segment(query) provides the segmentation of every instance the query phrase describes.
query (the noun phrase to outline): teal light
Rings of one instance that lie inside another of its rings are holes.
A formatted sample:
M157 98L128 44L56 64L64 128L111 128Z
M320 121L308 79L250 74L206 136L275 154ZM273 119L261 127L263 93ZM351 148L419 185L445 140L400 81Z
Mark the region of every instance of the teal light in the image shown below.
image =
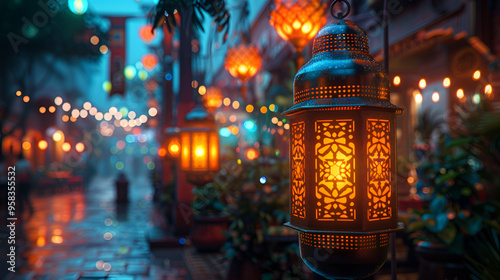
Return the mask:
M135 141L135 137L132 135L130 134L125 137L127 142L129 143L133 143Z
M73 14L81 15L85 13L88 9L88 0L68 0L68 6L71 12L75 13Z
M252 120L248 120L244 122L244 126L247 130L251 132L255 132L257 129L256 125L255 124Z
M228 137L233 134L231 132L227 127L224 127L219 130L219 135L223 137Z

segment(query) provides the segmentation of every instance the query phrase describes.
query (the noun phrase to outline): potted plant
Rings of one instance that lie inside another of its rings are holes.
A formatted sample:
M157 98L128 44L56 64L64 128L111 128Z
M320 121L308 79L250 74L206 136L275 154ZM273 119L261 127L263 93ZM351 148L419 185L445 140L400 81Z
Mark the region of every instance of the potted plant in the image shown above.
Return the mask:
M202 186L196 186L193 190L193 196L194 194L192 205L194 216L194 222L191 234L191 240L194 246L201 252L218 252L227 239L224 234L228 229L229 220L227 208L223 194L224 193L223 186L215 181Z
M454 279L469 279L469 275L490 270L488 275L493 275L496 268L495 264L500 263L500 256L493 251L483 248L499 248L494 245L500 231L500 219L498 215L500 208L497 198L498 174L500 163L500 114L492 112L487 100L479 104L465 104L457 108L456 118L451 120L449 133L440 133L435 143L431 143L432 151L426 155L416 168L422 189L431 195L429 206L420 211L415 211L418 218L409 224L407 229L416 244L416 250L422 261L420 272L422 279L426 279L425 271L434 277ZM484 255L496 256L496 258L481 258L478 248L484 249Z
M228 240L225 246L227 257L232 259L228 274L227 279L282 279L296 276L302 272L302 262L299 256L297 242L297 234L281 225L288 220L288 161L264 158L257 161L242 163L242 172L233 178L228 185L231 186L230 194L234 210L232 214L232 222L229 227ZM294 265L300 269L291 269Z

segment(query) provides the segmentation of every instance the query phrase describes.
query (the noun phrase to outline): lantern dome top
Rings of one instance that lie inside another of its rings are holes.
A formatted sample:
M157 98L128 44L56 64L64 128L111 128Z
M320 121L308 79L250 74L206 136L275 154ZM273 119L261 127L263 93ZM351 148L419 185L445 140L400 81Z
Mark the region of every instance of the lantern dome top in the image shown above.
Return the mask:
M313 57L299 71L295 77L294 84L294 104L285 114L290 115L303 110L342 110L357 109L361 107L374 107L400 111L401 109L390 103L389 94L389 80L384 68L370 55L368 41L365 31L351 21L340 20L331 22L320 30L314 40L313 47Z
M184 121L187 126L192 127L208 128L213 129L215 128L215 119L213 115L205 110L199 106L197 106L186 115Z

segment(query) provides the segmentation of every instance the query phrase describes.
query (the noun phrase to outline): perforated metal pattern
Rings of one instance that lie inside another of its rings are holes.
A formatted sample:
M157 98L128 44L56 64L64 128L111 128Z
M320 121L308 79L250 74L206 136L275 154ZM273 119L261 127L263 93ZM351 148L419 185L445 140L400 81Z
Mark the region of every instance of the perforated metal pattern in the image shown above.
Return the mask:
M389 242L389 234L360 235L344 234L319 234L300 232L300 242L305 245L313 247L317 247L329 249L360 250L358 249L369 249L381 247L388 246Z
M305 101L311 99L329 99L345 97L369 97L382 99L389 100L389 93L387 88L371 86L369 85L344 85L340 86L330 86L311 88L307 88L294 94L294 102L297 103Z
M313 47L313 55L324 52L348 51L351 52L353 51L362 52L368 55L369 51L369 46L366 37L355 34L347 34L336 34L323 36L315 39Z

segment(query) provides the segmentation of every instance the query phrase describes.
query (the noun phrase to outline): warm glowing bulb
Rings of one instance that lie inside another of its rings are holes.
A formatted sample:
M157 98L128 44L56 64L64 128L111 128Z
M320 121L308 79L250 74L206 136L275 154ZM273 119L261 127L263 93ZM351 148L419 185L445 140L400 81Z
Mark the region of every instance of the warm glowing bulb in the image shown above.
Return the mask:
M105 45L101 45L103 46L100 46L99 50L102 54L106 54L108 51L108 47Z
M48 110L49 110L50 113L54 113L56 111L56 107L54 106L50 106Z
M83 152L85 149L85 145L82 143L80 142L76 144L75 147L76 151L79 152Z
M62 139L62 134L59 132L55 132L52 137L54 141L58 142L59 141Z
M71 104L67 102L62 105L62 109L67 112L71 109Z
M485 94L490 95L492 92L492 88L491 84L487 84L489 85L486 85L484 90Z
M39 110L40 113L43 114L46 112L46 108L44 107L40 107Z
M434 92L432 95L432 101L436 103L437 102L440 100L440 96L438 92Z
M463 89L458 89L456 93L457 98L461 99L465 96L464 93Z
M395 76L393 80L394 85L398 86L401 82L401 80L399 76Z
M27 103L30 101L30 97L28 96L24 96L23 99L24 102Z
M130 111L128 114L129 119L134 119L136 117L136 113L134 111Z
M31 147L31 143L26 141L24 143L23 141L22 148L25 150L29 150Z
M16 90L16 96L21 96L22 94L22 92L18 90L17 92Z
M223 103L225 106L229 106L231 103L231 102L230 98L226 97L225 99L224 97Z
M205 86L203 85L199 87L198 90L199 94L201 95L205 95L207 90Z
M267 107L266 106L262 106L260 110L262 114L268 113L267 112Z
M63 103L63 99L59 96L55 98L54 101L55 105L59 106Z
M425 79L421 79L419 82L419 87L420 89L424 89L426 86L426 81Z
M205 154L205 150L201 147L196 147L195 150L195 154L197 157L201 157Z
M38 143L38 148L41 150L45 150L48 146L48 145L47 141L43 140L40 140Z
M153 107L149 109L148 112L151 117L153 117L157 115L157 109Z
M232 104L232 106L234 109L238 109L240 107L240 103L239 102L235 100Z
M422 95L421 93L417 93L415 96L415 102L418 104L422 103L423 99Z
M92 108L92 104L91 103L87 101L87 103L86 101L83 105L83 108L86 110L90 110Z
M71 147L71 144L67 142L66 142L62 144L62 150L66 152L70 151Z
M63 115L62 118L63 123L64 122L68 122L69 120L69 116L67 115Z
M443 85L446 89L447 88L451 85L451 81L450 78L446 77L443 81Z
M246 106L246 111L249 113L253 112L254 108L254 106L250 104Z
M175 144L172 144L170 147L170 152L175 154L176 153L180 150L180 149L179 145Z
M91 44L96 45L99 43L99 37L98 37L94 35L94 37L93 35L90 39Z
M476 70L473 74L473 79L475 80L479 80L479 79L481 76L481 72L478 70Z

